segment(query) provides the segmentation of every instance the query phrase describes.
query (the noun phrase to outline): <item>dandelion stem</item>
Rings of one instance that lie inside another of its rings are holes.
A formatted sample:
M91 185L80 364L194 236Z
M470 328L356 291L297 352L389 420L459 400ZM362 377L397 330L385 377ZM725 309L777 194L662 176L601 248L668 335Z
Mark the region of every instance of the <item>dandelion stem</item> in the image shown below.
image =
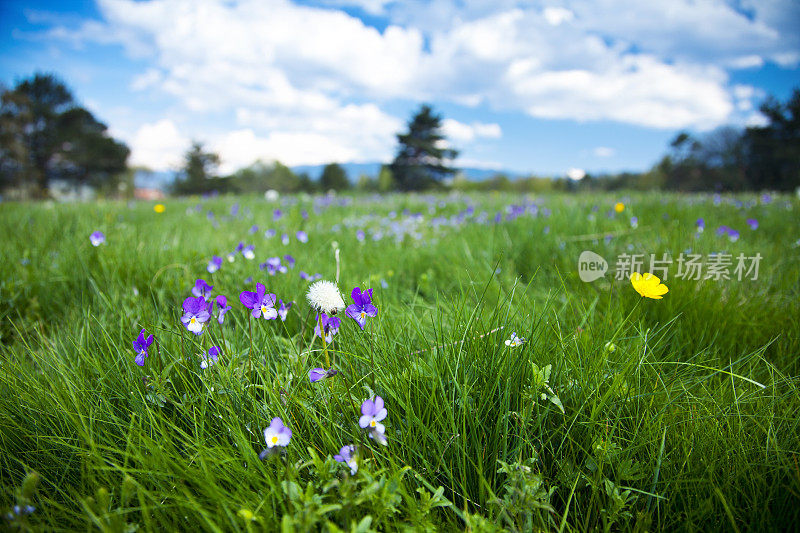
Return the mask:
M320 334L322 338L323 348L325 359L325 368L328 369L330 368L330 361L327 344L326 338L326 334L323 327L321 319L321 313L318 313L317 319L319 324Z

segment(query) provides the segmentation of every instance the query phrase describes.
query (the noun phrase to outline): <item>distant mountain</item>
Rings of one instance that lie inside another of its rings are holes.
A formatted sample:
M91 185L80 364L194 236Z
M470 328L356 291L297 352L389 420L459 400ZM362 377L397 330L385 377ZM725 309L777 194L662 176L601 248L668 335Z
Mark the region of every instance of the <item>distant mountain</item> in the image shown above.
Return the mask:
M153 171L137 170L134 176L134 183L137 188L150 188L164 190L174 181L176 173L175 171Z
M164 190L174 181L177 171L150 171L138 170L134 178L136 187ZM356 183L361 175L365 174L373 178L377 176L383 163L379 162L368 162L364 163L340 163L341 167L345 170L351 182ZM526 176L522 173L510 171L466 167L458 169L470 180L479 181L489 179L498 174L503 174L512 179ZM319 178L325 165L301 165L290 167L295 174L306 173L315 181Z
M360 175L365 174L372 177L376 177L380 170L382 163L378 162L369 162L365 163L339 163L341 167L345 170L351 182L356 183ZM458 168L469 180L482 181L490 178L498 174L503 174L512 179L525 176L525 174L512 171L465 167L467 168ZM290 168L296 173L307 173L311 178L315 180L319 178L325 165L298 165Z

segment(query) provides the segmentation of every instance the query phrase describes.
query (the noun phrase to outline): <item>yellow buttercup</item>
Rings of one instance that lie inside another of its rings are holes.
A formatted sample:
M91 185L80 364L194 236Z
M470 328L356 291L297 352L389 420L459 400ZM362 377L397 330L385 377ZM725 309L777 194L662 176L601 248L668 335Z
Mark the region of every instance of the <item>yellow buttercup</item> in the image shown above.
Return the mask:
M634 289L643 297L655 299L662 299L664 294L668 292L667 286L663 284L659 278L650 273L641 274L637 272L631 274L630 279Z

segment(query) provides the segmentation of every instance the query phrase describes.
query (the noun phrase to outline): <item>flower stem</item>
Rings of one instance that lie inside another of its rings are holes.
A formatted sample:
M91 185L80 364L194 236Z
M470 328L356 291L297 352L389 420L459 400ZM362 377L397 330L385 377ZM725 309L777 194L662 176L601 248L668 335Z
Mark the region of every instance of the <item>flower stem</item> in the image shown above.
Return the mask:
M317 317L320 331L320 334L322 338L323 348L325 359L325 368L327 371L330 367L330 361L327 344L325 331L322 325L321 316L320 312Z
M249 367L248 373L252 380L252 363L253 341L252 318L252 316L248 314L248 318L250 337L250 349L248 353L248 357Z

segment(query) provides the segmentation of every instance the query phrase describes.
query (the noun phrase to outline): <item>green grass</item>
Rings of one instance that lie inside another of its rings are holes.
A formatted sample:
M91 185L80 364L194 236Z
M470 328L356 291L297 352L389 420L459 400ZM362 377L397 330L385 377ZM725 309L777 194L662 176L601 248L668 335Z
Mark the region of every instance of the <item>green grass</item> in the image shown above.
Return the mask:
M540 197L538 211L494 224L494 215L528 199L501 195L364 197L315 209L315 199L288 199L281 219L273 222L273 205L257 197L167 202L165 214L155 214L150 204L97 203L82 205L0 204L3 263L0 286L0 511L31 503L37 510L2 525L35 530L173 531L323 530L628 531L783 531L800 519L800 452L798 355L800 351L800 203L785 196L766 204L755 198L655 195ZM628 281L613 279L618 254L679 254L690 250L705 256L714 252L762 256L757 280L681 280L673 262L663 300L641 299ZM312 340L313 324L299 270L334 280L336 247L340 250L340 286L348 301L351 287L372 287L379 312L363 332L346 316L332 347L339 376L309 384L308 369L323 365L322 345ZM198 338L181 327L180 307L197 278L204 278L233 305L222 328L215 322ZM287 321L252 321L237 299L249 275L294 305ZM356 422L361 402L376 394L384 398L388 411L386 448L367 438ZM286 453L259 460L265 426L278 415L294 432ZM578 279L577 258L583 250L594 250L611 263L606 277L589 284ZM256 244L256 260L236 259L211 276L204 269L212 254L225 255L240 241ZM142 327L157 337L143 369L135 365L131 343ZM269 256L292 254L298 263L289 273L270 277L257 266ZM330 457L351 442L360 448L357 475ZM218 365L201 371L199 356L214 344L224 348ZM281 245L280 234L307 230L310 242ZM714 233L720 224L737 228L742 236L736 243ZM94 249L87 236L96 229L106 233L107 244ZM521 347L504 346L512 331L527 339ZM627 204L623 214L608 215L619 199ZM703 217L707 231L696 237L695 220ZM757 231L746 227L747 217L759 220ZM368 231L364 243L355 236L359 227ZM278 237L264 239L268 228L278 229Z

